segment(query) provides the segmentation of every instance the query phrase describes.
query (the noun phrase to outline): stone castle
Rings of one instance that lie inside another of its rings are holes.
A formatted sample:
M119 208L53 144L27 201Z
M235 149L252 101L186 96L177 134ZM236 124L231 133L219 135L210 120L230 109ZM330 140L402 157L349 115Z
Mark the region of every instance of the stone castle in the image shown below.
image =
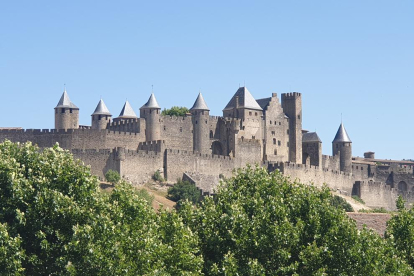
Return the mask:
M183 178L192 182L205 194L214 193L214 189L222 176L231 176L233 170L250 164L258 164L272 171L277 169L286 175L299 179L304 183L312 183L319 186L325 183L332 189L348 195L357 195L365 201L368 206L395 209L395 201L400 193L410 204L414 199L414 161L376 160L373 152L364 153L364 158L352 157L352 142L341 122L332 144L332 156L322 155L322 143L316 132L309 132L302 129L302 93L282 93L280 102L275 92L269 98L255 99L246 87L240 87L233 96L223 110L223 116L210 116L208 107L200 92L189 113L181 117L163 115L153 93L140 109L140 117L137 116L127 100L118 117L113 118L102 98L91 116L91 126L79 126L79 108L73 104L65 90L54 110L55 122L55 129L42 129L0 128L0 140L8 139L17 142L31 141L41 147L49 147L58 142L60 146L71 151L76 158L91 166L91 171L102 179L109 169L116 170L126 179L135 184L146 183L158 169L164 178L171 182Z

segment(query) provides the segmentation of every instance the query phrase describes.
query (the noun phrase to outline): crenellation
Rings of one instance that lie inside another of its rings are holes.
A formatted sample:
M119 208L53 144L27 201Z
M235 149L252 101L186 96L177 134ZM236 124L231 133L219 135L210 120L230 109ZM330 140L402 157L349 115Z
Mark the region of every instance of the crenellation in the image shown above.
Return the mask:
M375 160L373 152L365 158L352 158L352 144L342 124L332 144L332 155L322 155L322 142L315 132L302 131L302 94L298 92L281 93L280 102L277 93L272 93L270 97L255 100L246 87L240 87L223 111L223 116L211 116L204 100L200 94L189 114L182 116L163 116L153 93L148 101L140 110L140 118L138 118L130 105L125 104L122 114L113 120L102 100L92 115L92 126L79 125L79 109L69 100L66 90L55 110L55 129L38 129L0 128L0 141L7 139L16 142L31 141L41 147L50 147L57 143L62 147L71 151L74 156L90 166L93 173L103 180L108 169L117 170L123 177L136 184L147 182L157 170L163 173L165 178L172 182L186 174L201 189L212 193L215 184L206 184L207 180L218 179L218 175L231 176L233 170L251 164L259 164L271 171L279 170L280 172L304 183L320 186L325 183L333 190L338 189L350 195L357 194L372 206L381 206L392 209L394 204L393 200L400 194L409 202L414 202L414 161ZM247 103L243 101L247 98L252 99Z

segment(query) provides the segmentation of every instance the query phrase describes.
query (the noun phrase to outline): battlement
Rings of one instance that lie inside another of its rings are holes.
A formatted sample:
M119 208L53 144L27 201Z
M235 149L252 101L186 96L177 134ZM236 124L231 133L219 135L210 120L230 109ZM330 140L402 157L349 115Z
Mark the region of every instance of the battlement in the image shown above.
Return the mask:
M301 93L297 92L291 92L289 93L282 93L281 95L282 99L286 100L290 99L294 99L299 98L301 97Z
M138 150L147 151L154 151L161 152L162 150L165 146L165 141L163 140L158 140L154 141L140 142L138 146Z
M163 115L162 117L164 120L165 121L177 122L178 121L186 121L190 120L191 123L192 118L191 114L187 115L187 114L184 116L177 116Z
M204 159L217 160L228 160L230 161L233 160L229 157L231 156L216 155L212 154L204 154L196 152L184 150L171 149L167 149L167 154L180 155L187 156L200 157Z
M116 126L127 125L137 123L142 119L138 118L132 118L130 119L125 119L121 120L113 121L109 123L109 126Z
M96 154L109 155L117 151L116 149L72 149L71 152L74 155L86 154L87 155L92 155Z
M238 143L241 144L239 143L249 144L260 145L260 140L258 139L253 139L241 138L237 138Z

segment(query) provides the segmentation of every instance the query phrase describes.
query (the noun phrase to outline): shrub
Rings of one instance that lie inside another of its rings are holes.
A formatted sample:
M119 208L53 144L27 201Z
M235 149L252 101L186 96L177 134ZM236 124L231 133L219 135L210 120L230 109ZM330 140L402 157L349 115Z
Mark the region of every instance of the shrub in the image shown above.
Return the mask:
M161 174L160 170L157 170L154 174L152 178L154 178L152 179L156 181L163 182L164 180L164 179Z
M106 180L111 183L114 184L118 183L119 182L121 178L118 172L110 169L110 171L109 169L105 175Z
M352 198L356 201L362 204L366 204L365 203L359 196L355 195L353 195Z
M136 194L141 198L145 200L148 204L148 205L152 205L152 204L154 197L154 196L149 193L146 189L141 189L137 191L136 190Z
M200 190L194 185L191 183L187 181L178 180L176 184L172 187L168 189L168 191L167 198L173 201L177 202L176 206L178 209L181 205L183 201L187 200L191 202L193 204L200 202L201 198L202 198Z
M352 206L343 198L337 195L336 195L331 198L331 205L337 208L339 208L344 210L347 212L354 212L354 210Z

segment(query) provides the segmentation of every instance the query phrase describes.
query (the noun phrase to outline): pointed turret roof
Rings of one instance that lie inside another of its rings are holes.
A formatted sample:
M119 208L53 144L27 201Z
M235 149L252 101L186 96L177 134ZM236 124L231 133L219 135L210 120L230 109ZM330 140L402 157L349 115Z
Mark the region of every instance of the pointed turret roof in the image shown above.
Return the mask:
M230 110L235 108L236 106L236 99L238 96L238 108L246 108L248 109L263 110L253 97L246 87L240 87L229 102L224 109L225 110Z
M122 109L120 114L119 114L118 118L137 118L137 116L133 109L132 108L130 104L127 99Z
M333 143L336 142L352 142L349 137L343 125L343 123L342 122L339 128L333 141Z
M190 110L209 110L208 106L207 106L203 97L201 93L202 92L200 92L193 106Z
M140 108L143 109L147 109L151 108L160 109L160 106L158 104L154 94L152 93L146 104L145 104Z
M112 115L109 111L107 107L102 99L101 98L93 114L91 115L108 115L112 116Z
M66 91L66 87L56 107L54 108L65 108L80 109L77 106L72 103Z

